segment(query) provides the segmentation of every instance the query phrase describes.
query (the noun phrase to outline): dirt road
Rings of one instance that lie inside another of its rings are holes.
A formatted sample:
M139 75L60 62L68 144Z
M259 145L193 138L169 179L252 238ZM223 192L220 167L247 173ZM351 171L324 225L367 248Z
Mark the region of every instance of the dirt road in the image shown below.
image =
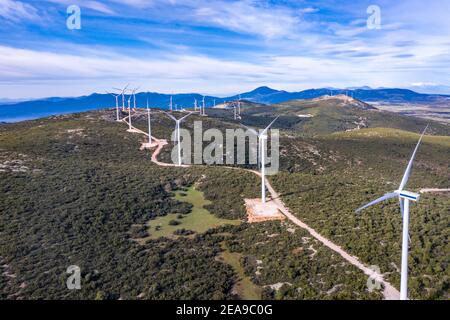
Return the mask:
M345 260L359 269L369 276L383 284L384 288L383 293L385 300L398 300L400 295L398 290L385 280L383 276L362 263L358 258L349 254L339 246L335 244L320 234L312 228L303 222L290 212L270 183L270 182L266 177L266 186L273 200L278 206L281 212L293 223L299 227L306 230L317 240L330 249L342 256ZM160 166L177 166L174 164L161 162L157 159L163 147L168 144L166 140L159 139L152 137L157 142L157 146L152 155L151 161ZM251 172L261 177L260 172L252 170L238 168L236 167L225 167L227 168L237 170L243 170ZM137 132L144 134L148 137L148 134L136 128L132 127ZM183 167L189 167L189 165L183 165Z

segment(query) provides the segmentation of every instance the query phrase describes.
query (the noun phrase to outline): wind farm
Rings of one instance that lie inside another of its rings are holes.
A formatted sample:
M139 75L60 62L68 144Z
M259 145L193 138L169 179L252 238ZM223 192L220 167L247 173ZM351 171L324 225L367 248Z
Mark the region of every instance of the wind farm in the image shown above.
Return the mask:
M449 300L450 144L448 66L444 56L448 51L446 22L436 12L446 12L447 3L439 0L425 5L358 2L350 7L342 1L201 1L184 3L157 1L82 1L69 7L63 2L7 0L0 10L0 22L8 39L0 42L0 139L0 300L139 300L154 303L170 299L164 314L209 316L219 312L218 306L227 306L226 312L269 316L269 305L277 317L290 306L279 301L290 300L296 312L303 312L304 300L399 300L400 306L420 300ZM434 23L417 26L423 19ZM68 20L57 28L65 14Z

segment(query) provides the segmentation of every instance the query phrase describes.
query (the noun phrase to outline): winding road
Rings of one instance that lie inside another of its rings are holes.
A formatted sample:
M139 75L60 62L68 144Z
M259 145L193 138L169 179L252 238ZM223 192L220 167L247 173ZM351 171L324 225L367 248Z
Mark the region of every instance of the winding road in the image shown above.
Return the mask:
M299 227L308 231L310 235L319 241L324 245L338 254L348 262L362 271L368 276L384 285L383 294L385 300L398 300L400 295L399 291L387 281L385 280L383 275L378 273L362 263L358 258L348 253L342 248L323 236L292 214L283 202L278 194L272 186L267 178L265 178L266 186L273 200L277 205L280 211L293 223ZM157 159L164 146L168 144L166 140L156 138L152 136L152 138L157 144L156 148L152 154L151 161L160 166L168 167L179 166L175 164L161 162ZM230 169L250 171L260 177L262 176L258 171L233 167L224 167ZM148 133L131 126L133 131L134 132L142 134L148 137ZM126 120L128 116L122 119L122 121L128 124ZM189 165L183 165L183 167L189 167Z

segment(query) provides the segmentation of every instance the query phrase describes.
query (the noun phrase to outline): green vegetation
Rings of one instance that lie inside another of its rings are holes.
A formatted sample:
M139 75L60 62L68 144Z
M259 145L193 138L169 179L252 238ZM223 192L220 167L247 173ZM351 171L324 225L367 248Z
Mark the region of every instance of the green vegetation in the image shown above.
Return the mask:
M192 211L184 215L181 220L178 216L175 220L176 213L172 213L165 216L161 216L147 222L148 232L150 235L149 239L154 239L162 237L166 237L173 238L177 236L176 232L181 229L192 231L195 233L203 233L209 229L218 227L225 224L230 224L235 225L241 222L238 220L221 219L212 214L203 207L212 203L205 199L203 193L195 188L195 186L191 186L187 190L177 191L175 193L175 199L184 202L190 203L192 206ZM156 230L155 226L159 226L158 230ZM147 238L141 240L147 240Z
M397 188L418 137L416 134L398 130L376 128L344 133L338 133L315 140L292 139L282 146L286 149L303 151L284 155L283 165L286 170L271 178L274 187L281 193L286 204L301 219L322 234L337 243L369 265L378 265L394 285L399 286L399 276L401 245L401 220L397 201L380 204L365 211L360 215L355 214L353 210L387 192ZM410 257L410 297L415 298L435 299L449 297L448 249L448 235L450 198L445 194L423 194L420 202L412 205L410 229L412 243ZM450 156L449 137L432 136L425 138L417 156L407 190L417 191L421 188L450 188L449 162Z
M239 232L235 232L233 237L226 238L225 243L229 251L234 254L234 258L240 256L240 265L233 267L238 271L242 267L246 276L262 289L262 298L268 299L381 299L381 293L377 291L368 292L366 284L368 279L364 274L310 236L306 231L286 222L267 222L240 226ZM236 259L232 262L236 265Z
M224 248L224 251L220 254L219 259L230 265L236 273L238 277L238 279L234 286L233 290L236 294L239 299L246 300L260 300L262 297L262 291L260 287L254 284L250 278L246 275L244 270L241 264L242 254L234 252L230 252L227 248Z
M381 292L367 292L365 275L309 236L307 232L286 222L241 223L245 218L244 198L254 198L259 195L260 181L253 173L220 167L162 168L150 162L150 153L138 150L144 136L126 133L124 124L115 122L112 111L99 111L50 118L0 126L0 299L243 299L260 296L264 299L381 299ZM360 204L397 187L424 121L362 108L357 109L326 102L303 101L274 106L243 105L244 121L249 126L264 126L277 113L282 114L277 124L286 134L281 137L281 172L270 179L290 209L304 221L369 265L376 264L398 287L399 273L401 220L396 202L381 204L357 216L353 212ZM424 194L420 202L412 206L411 219L410 291L412 298L449 299L448 246L450 197L443 194ZM436 136L425 138L418 154L408 188L414 192L423 187L449 187L450 152L448 127L432 123L430 132ZM204 129L237 127L229 111L217 110L208 113L215 117L202 118ZM82 269L82 289L74 291L66 289L66 267L77 264ZM169 139L173 124L166 116L154 114L152 130L157 137ZM368 128L347 132L362 117ZM170 161L170 143L161 154L160 161ZM136 117L135 124L143 129L147 126L145 117ZM182 127L191 129L198 116L191 116ZM313 118L298 118L296 113L313 114ZM168 225L171 220L178 221L178 225Z

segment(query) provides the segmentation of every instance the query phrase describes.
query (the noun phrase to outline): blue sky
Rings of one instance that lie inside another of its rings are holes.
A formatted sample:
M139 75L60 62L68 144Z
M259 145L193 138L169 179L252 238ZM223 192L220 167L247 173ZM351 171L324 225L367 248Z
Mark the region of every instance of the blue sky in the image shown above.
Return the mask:
M203 0L113 0L105 1L83 0L32 0L26 1L0 0L0 98L31 98L51 96L72 96L100 92L129 83L144 90L163 92L195 92L219 95L226 95L250 90L263 85L291 91L322 87L348 87L359 86L412 88L424 92L450 93L450 0L366 1L320 0L316 1L264 0L227 1ZM70 30L66 27L67 9L71 5L78 5L81 10L81 30ZM371 4L380 7L381 21L379 30L367 28L368 8Z

